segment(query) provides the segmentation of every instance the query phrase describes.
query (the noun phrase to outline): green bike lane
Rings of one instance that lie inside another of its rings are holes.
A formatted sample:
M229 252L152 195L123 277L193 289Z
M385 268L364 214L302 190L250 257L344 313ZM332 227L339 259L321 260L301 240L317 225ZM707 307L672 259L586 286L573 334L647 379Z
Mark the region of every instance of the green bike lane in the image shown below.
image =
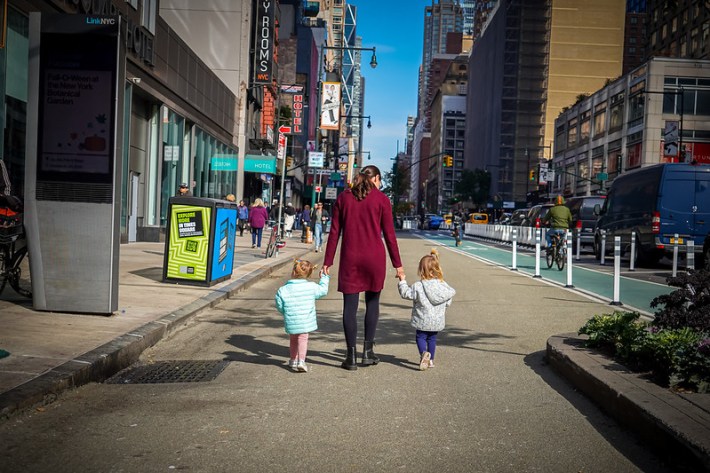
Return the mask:
M621 306L610 306L610 310L636 310L651 315L656 311L650 307L651 301L658 295L670 293L673 289L669 286L622 276L619 282L619 299ZM457 248L451 236L428 233L420 233L419 237L424 238L455 251L485 262L510 269L512 265L512 248L501 248L480 242L467 239L463 240L462 245ZM572 269L572 289L609 302L613 301L613 273L608 273L588 268L575 266L573 260ZM541 248L540 275L542 279L565 287L567 283L567 266L561 271L555 266L548 269L545 260L544 248ZM518 271L530 276L535 276L535 257L532 253L517 251L516 266ZM613 266L613 258L608 262Z

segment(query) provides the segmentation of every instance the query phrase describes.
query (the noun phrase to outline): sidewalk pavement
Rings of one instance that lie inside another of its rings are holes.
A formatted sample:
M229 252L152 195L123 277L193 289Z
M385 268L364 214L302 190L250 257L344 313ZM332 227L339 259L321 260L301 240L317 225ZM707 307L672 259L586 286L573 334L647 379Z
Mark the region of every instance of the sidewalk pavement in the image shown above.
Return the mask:
M312 250L295 237L273 258L265 259L261 249L250 249L248 236L237 238L234 273L231 279L210 287L162 283L164 243L135 243L120 246L119 310L111 317L32 311L30 302L16 296L7 288L0 299L0 348L9 351L11 355L0 360L0 421L20 411L53 401L62 391L91 382L100 382L136 361L142 352L201 311L212 307L233 293L245 290L259 280ZM579 387L606 412L653 444L688 453L703 467L710 468L710 400L708 394L678 395L647 382L640 382L637 375L630 374L617 365L603 369L598 356L592 356L577 343L565 347L568 337L551 335L548 344L548 358L553 367L571 383ZM511 285L520 284L522 278L528 277L537 284L550 284L501 267L501 276ZM608 395L597 395L605 385ZM626 391L642 395L627 396Z
M244 290L265 276L310 252L311 245L303 244L295 235L273 258L265 259L263 248L251 249L251 234L236 238L234 271L230 279L209 287L162 283L164 243L135 243L120 245L119 309L112 316L90 315L34 311L30 300L18 296L7 286L0 296L0 348L11 354L0 360L0 420L32 406L51 402L64 390L90 382L102 381L136 361L141 352L184 323L197 313L213 306L233 293Z

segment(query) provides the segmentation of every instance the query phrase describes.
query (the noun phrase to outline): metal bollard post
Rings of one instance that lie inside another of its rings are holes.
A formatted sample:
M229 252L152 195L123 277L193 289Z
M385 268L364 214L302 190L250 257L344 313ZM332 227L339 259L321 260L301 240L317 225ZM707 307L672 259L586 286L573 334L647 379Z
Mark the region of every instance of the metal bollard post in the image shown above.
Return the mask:
M601 230L601 252L600 265L605 265L605 258L606 238L606 232L605 230Z
M517 271L517 229L513 229L512 232L512 266L511 270L516 271Z
M535 239L536 243L535 248L535 271L534 278L541 278L540 271L540 248L541 234L541 230L538 228L535 233Z
M631 241L630 260L630 264L629 271L635 271L636 244L635 239L636 241L636 236L635 231L631 231Z
M687 240L687 244L686 267L686 272L695 270L694 257L694 241L691 237Z
M576 237L576 244L577 242L576 251L576 260L578 261L580 260L581 244L581 230L577 232Z
M572 234L568 229L566 236L566 245L567 251L566 255L567 261L567 284L564 286L567 288L573 288L572 279ZM578 239L577 254L579 260L579 237Z
M614 236L614 267L613 290L613 298L610 304L612 305L619 306L621 305L619 291L620 293L620 270L621 248L621 238L618 236Z
M676 233L675 235L674 233L673 252L672 273L672 277L676 277L677 276L678 248L678 244L679 234Z

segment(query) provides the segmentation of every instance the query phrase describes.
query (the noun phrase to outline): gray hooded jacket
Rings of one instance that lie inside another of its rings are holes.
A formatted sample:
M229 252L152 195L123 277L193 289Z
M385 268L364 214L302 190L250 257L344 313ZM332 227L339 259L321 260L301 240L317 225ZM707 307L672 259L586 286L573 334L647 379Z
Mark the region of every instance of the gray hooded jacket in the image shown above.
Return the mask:
M443 330L445 323L445 309L450 305L455 294L455 290L445 282L436 279L418 281L410 287L404 280L399 282L398 287L401 297L407 299L414 301L411 320L411 325L418 330L435 332Z

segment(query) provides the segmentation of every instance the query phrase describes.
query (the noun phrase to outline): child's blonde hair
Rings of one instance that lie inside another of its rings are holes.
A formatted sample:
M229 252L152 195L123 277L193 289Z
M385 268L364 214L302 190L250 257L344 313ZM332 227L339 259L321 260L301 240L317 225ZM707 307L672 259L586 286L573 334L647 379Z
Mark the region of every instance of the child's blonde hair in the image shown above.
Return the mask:
M317 266L306 260L296 259L293 266L291 277L294 279L308 279L317 267Z
M419 263L418 273L421 279L427 280L434 279L443 280L443 272L440 265L438 251L433 247L429 255L422 257Z

